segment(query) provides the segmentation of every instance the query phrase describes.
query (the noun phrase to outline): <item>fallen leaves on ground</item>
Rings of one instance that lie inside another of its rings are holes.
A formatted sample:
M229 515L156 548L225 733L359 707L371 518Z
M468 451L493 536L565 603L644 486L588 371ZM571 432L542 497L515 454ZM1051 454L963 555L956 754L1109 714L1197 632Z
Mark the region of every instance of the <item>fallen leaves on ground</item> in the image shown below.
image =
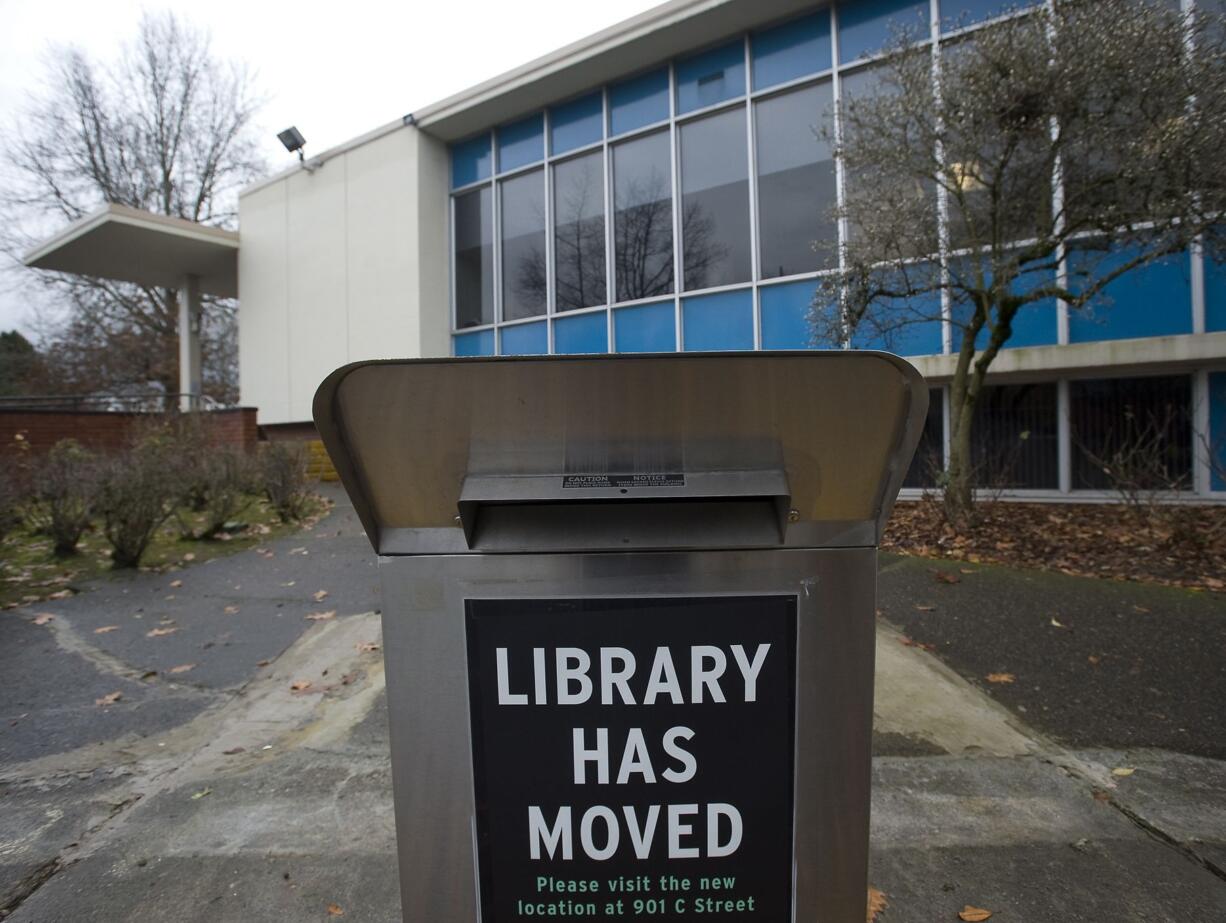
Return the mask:
M935 605L927 604L916 604L915 607L916 610L922 612L928 612L935 611L936 607Z
M198 800L211 794L212 792L211 788L207 787L190 795L191 800Z
M109 625L96 628L94 631L95 634L103 634L118 630L120 626L116 625Z
M982 923L992 917L993 912L989 910L975 907L971 905L966 905L962 911L959 911L958 916L965 923Z
M179 588L183 586L183 582L181 579L177 579L170 582L169 586L172 588Z
M195 553L189 552L182 555L182 560L187 562L194 561L196 557Z
M904 646L913 647L917 647L930 652L935 652L937 646L933 643L921 642L908 637L904 637L899 640Z
M295 555L307 555L310 553L306 547L298 547L290 550L288 554Z
M868 889L867 914L867 923L876 923L878 914L884 912L888 906L887 894L870 885Z
M236 755L245 752L246 748L241 746L237 746L232 748L222 751L223 755Z
M360 642L355 646L358 653L368 653L380 651L380 645L375 642Z
M321 589L312 594L314 600L318 602L323 600L329 595L329 591Z
M1093 666L1100 664L1101 658L1097 655L1092 655L1092 654L1087 657L1088 662Z
M985 678L989 683L998 684L1011 684L1015 682L1016 678L1014 674L1002 672L1000 673L990 673Z
M327 907L327 911L330 916L342 916L346 913L337 903L330 903Z
M1220 528L1226 509L1218 506L1188 507L1190 522L1184 531L1197 537L1197 546L1179 542L1163 525L1142 522L1122 504L1063 504L1057 507L1047 504L1016 502L983 502L978 505L979 524L971 530L957 533L945 522L938 500L898 501L881 541L880 550L933 558L1045 569L1076 576L1088 576L1225 591L1226 581L1226 529Z
M65 589L48 595L46 599L53 600L58 600L72 597L75 593L70 589Z
M1132 775L1136 772L1135 768L1127 767L1116 767L1111 770L1111 775L1118 777L1127 777Z
M323 621L335 618L338 610L330 610L326 611L311 613L305 616L305 620L318 621Z
M223 610L224 614L236 614L240 611L240 607L233 605L225 606Z
M123 695L121 691L115 691L95 699L95 706L108 706L114 704L122 699Z
M298 680L291 683L290 687L291 691L296 693L309 691L312 687L312 682L308 680Z
M174 633L178 631L178 627L161 627L159 628L155 628L146 633L146 637L152 638L166 636Z
M957 584L961 582L960 577L952 573L938 570L932 572L936 581L940 583L951 584Z
M187 663L171 667L167 672L170 674L182 674L191 671L197 665L194 663Z
M1057 628L1063 629L1067 629L1068 626L1058 621L1055 617L1051 617L1050 622L1051 626Z
M55 616L49 613L40 613L33 618L33 623L40 626L48 623L53 620L54 620Z
M272 661L265 659L263 660L257 661L257 667L264 667L268 666Z

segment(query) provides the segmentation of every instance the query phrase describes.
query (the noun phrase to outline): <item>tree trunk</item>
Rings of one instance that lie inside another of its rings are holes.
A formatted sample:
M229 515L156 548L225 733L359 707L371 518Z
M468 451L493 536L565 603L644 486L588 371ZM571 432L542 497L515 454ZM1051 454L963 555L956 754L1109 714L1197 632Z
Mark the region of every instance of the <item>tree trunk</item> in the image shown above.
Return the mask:
M974 494L974 465L971 448L971 434L976 398L969 389L957 389L962 391L960 403L955 400L951 409L951 431L950 453L944 495L944 503L946 518L956 529L961 530L973 525L975 517Z

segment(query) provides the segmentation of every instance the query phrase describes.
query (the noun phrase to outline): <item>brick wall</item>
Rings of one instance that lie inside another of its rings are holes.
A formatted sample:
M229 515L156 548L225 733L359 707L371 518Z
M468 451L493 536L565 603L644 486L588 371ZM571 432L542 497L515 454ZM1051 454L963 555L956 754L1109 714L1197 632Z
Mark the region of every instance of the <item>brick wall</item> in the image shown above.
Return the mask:
M155 416L150 414L100 411L20 410L0 410L0 448L9 449L19 433L35 452L45 452L61 439L72 438L91 450L105 453L122 449L127 443L133 428L143 421ZM213 445L238 447L246 451L255 451L258 436L256 408L246 407L203 412L201 416L209 431Z

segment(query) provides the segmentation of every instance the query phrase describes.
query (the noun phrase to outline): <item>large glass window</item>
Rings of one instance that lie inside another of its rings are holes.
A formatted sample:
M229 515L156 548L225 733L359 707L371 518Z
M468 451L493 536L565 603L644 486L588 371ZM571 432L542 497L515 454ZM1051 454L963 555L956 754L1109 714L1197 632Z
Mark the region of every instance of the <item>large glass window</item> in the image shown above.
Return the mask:
M454 197L456 327L462 328L492 323L494 319L493 293L492 194L489 186Z
M510 320L545 314L547 296L545 195L542 170L534 170L500 183L502 240L502 274L503 320Z
M1048 383L984 387L977 404L972 434L972 452L976 485L990 489L1059 489L1057 403L1057 385Z
M853 2L839 4L837 12L839 25L839 57L841 63L849 63L862 57L880 52L900 33L922 38L928 31L929 0L853 0Z
M1191 378L1185 375L1124 379L1076 381L1070 383L1070 429L1073 448L1073 489L1190 489L1193 442L1191 420Z
M554 165L554 242L556 309L562 311L595 306L606 303L606 257L603 154L599 151Z
M453 145L451 149L452 169L452 187L459 187L485 179L491 175L492 162L491 141L490 136L487 132L465 142Z
M673 250L671 164L668 132L658 132L613 147L614 226L615 278L618 301L638 300L671 293L673 289Z
M544 157L543 117L538 113L516 122L499 128L497 132L499 170L504 172L539 161Z
M755 106L760 264L763 279L829 268L837 263L836 182L833 152L818 133L831 114L832 93L829 81L760 101Z
M749 202L745 111L737 108L683 124L680 135L684 288L692 290L749 281L751 277Z
M603 138L603 100L601 92L596 92L550 109L550 152L555 155L599 141Z

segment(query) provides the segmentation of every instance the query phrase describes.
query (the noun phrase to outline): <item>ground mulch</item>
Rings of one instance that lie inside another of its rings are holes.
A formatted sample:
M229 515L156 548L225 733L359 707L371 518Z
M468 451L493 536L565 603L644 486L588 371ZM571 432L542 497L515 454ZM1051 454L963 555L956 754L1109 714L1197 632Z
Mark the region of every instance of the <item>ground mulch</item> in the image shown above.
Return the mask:
M1137 511L1120 504L1054 504L994 501L979 504L979 524L960 534L945 521L939 501L928 498L917 501L898 501L879 547L884 551L921 556L1055 571L1074 576L1088 576L1226 592L1226 506L1182 507L1178 510Z

